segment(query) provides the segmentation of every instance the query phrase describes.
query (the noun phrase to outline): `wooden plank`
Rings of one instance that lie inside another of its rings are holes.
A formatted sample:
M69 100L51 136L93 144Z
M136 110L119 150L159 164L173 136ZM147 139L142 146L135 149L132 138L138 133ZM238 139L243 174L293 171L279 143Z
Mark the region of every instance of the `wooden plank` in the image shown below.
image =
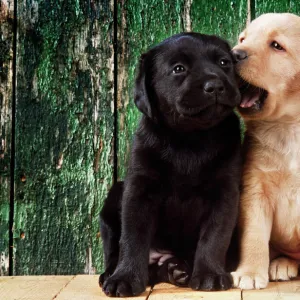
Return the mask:
M32 276L0 277L0 300L6 300L37 299L41 300L46 299L68 300L102 299L100 300L109 299L103 293L98 285L98 275L86 276L88 275L78 275L76 276ZM296 280L285 282L270 283L267 289L259 290L247 290L241 291L238 289L233 289L228 291L216 292L211 292L193 291L188 288L180 288L165 283L155 286L151 294L149 296L150 287L140 296L131 298L123 298L125 299L135 299L140 300L144 299L157 300L172 300L195 299L212 300L216 299L229 300L250 300L254 299L275 300L279 299L286 300L298 300L300 293L300 277Z
M255 300L259 299L268 300L293 300L300 299L300 277L296 280L284 282L273 282L269 283L267 289L259 290L243 290L242 292L243 300Z
M14 12L13 1L0 0L0 275L8 275L9 263L9 222L10 200L10 174L11 140L12 93L13 83L12 85L13 40L13 18Z
M255 4L255 17L257 17L262 14L265 13L272 12L281 13L288 12L298 14L300 14L300 1L296 0L252 0Z
M196 31L208 34L213 34L218 35L230 42L232 46L236 44L238 36L242 29L246 26L248 14L248 7L247 0L226 1L214 0L205 2L200 0L192 1L191 12L191 28Z
M15 220L14 221L15 259L14 271L16 275L29 274L64 274L93 273L102 271L102 253L99 238L98 216L103 200L112 181L113 167L113 137L114 127L113 86L113 15L113 1L94 1L76 0L55 1L19 0L18 6L17 75L16 132Z
M170 284L163 283L154 287L153 291L150 295L149 300L176 300L191 299L216 300L220 299L225 300L241 300L241 291L237 289L233 289L228 291L216 292L193 291L189 288L182 288L176 287Z
M123 178L125 174L129 149L131 144L131 139L140 118L140 114L135 107L133 101L133 94L135 71L139 56L151 46L161 41L170 35L184 31L198 31L209 34L218 34L230 40L233 44L236 42L239 31L245 26L247 17L247 0L225 1L222 2L217 0L210 1L192 0L161 1L157 0L141 1L128 0L119 2L118 11L118 91L117 95L118 111L118 177Z
M70 282L59 294L55 300L70 300L70 299L74 300L78 299L79 300L88 300L92 299L95 300L100 299L98 300L111 299L105 295L102 291L98 284L98 276L77 275L75 279ZM145 300L149 292L150 288L146 288L148 289L142 295L132 298L128 298L126 297L121 299L130 299Z
M45 300L51 300L71 281L74 276L42 276L38 277L30 276L25 277L21 276L19 277L0 277L0 300L30 300L34 299Z

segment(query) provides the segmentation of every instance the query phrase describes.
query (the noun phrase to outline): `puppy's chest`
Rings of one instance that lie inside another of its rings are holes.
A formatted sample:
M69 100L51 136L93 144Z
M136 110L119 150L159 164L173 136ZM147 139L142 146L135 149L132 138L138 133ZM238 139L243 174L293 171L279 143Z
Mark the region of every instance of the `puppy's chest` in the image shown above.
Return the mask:
M190 149L187 147L180 149L175 149L171 147L168 147L161 152L161 157L162 161L168 165L169 174L174 180L177 178L180 180L182 180L188 176L188 181L192 180L201 176L204 171L209 168L218 153L217 149L213 148L204 148Z
M167 189L168 192L162 203L159 211L160 215L160 220L161 226L159 226L162 235L169 237L173 241L184 243L187 248L190 241L191 243L195 242L199 234L200 227L205 216L207 217L210 213L211 205L209 205L209 201L202 195L201 187L189 185L182 186L178 185L177 187L173 186L172 188Z
M285 172L292 174L296 177L300 176L300 126L291 124L283 124L285 125L269 127L264 126L257 131L255 135L259 142L262 147L263 151L257 151L258 155L258 159L263 167L267 170L277 170Z
M267 190L271 192L270 198L274 209L274 216L272 234L271 239L288 250L300 250L300 163L300 131L296 130L291 131L287 130L285 134L277 135L277 141L273 139L266 142L267 146L260 159L262 163L260 167L267 175L265 178L267 179L266 184Z

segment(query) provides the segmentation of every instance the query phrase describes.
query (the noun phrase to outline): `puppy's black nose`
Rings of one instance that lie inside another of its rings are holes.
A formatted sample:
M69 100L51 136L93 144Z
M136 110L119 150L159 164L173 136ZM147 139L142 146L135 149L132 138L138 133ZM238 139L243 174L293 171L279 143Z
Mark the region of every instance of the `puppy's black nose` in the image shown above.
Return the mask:
M222 93L224 90L224 86L222 81L218 79L214 79L207 81L204 85L204 92L207 93L211 94Z
M236 50L232 50L232 53L236 62L237 62L247 59L248 55L246 51L238 49L234 49Z

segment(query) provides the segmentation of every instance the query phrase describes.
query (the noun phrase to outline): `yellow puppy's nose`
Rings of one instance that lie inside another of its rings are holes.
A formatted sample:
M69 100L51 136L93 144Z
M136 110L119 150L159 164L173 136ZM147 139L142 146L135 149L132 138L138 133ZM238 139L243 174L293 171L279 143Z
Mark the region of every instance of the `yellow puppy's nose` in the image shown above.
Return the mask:
M236 62L239 62L244 60L247 59L248 55L246 51L238 49L234 49L233 48L232 53Z

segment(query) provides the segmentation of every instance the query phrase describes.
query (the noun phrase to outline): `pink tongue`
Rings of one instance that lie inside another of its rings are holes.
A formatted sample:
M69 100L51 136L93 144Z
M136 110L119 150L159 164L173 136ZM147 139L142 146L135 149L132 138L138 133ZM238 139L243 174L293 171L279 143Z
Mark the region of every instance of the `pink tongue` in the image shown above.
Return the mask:
M260 96L259 90L257 90L254 94L246 95L244 96L240 105L242 107L247 108L253 106L254 103L258 100L259 100L259 96Z

